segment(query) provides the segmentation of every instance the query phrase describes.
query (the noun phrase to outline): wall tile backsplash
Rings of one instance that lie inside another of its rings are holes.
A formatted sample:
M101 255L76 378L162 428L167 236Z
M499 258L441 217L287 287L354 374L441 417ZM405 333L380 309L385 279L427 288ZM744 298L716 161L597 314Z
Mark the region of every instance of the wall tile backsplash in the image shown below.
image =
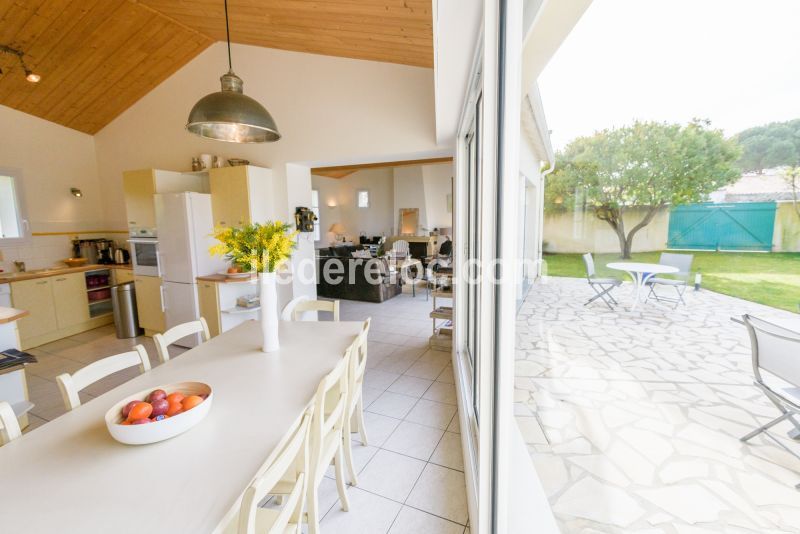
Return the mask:
M128 249L127 237L119 234L105 234L91 234L57 235L39 236L32 236L27 243L11 246L0 246L0 251L3 257L0 261L0 268L5 272L13 272L17 270L14 264L15 260L25 262L27 270L46 268L55 266L64 267L62 260L73 256L72 240L76 235L81 239L108 238L114 240L118 245Z

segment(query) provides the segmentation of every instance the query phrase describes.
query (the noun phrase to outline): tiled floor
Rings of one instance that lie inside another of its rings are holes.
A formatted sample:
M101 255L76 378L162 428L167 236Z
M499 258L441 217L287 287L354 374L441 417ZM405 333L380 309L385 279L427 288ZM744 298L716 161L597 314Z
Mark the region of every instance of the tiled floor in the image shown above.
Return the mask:
M631 313L631 287L627 283L615 292L622 305L612 312L601 303L582 306L592 293L585 280L553 278L534 286L520 311L517 330L516 393L518 422L563 533L626 533L671 534L800 532L800 493L793 488L800 480L800 461L766 438L758 437L743 445L738 438L778 415L777 411L753 385L749 341L744 327L732 322L729 317L749 312L766 318L796 315L707 291L687 292L687 306L675 310L652 302ZM788 422L773 432L783 444L800 454L800 444L787 438Z
M421 294L415 298L404 294L381 304L341 301L341 320L361 320L372 317L364 395L369 446L363 447L354 433L354 455L359 475L358 486L348 488L351 505L349 512L340 511L332 467L320 488L320 501L324 514L321 524L324 533L373 534L468 534L466 496L453 374L449 354L426 349L431 324L427 317L432 305ZM144 343L154 366L158 364L152 339L117 340L112 327L105 327L32 349L40 362L27 368L31 397L36 406L33 410L29 431L64 413L63 402L54 379L59 373L74 371L97 359L127 350L137 343ZM110 377L86 390L84 400L99 395L136 375L134 369Z

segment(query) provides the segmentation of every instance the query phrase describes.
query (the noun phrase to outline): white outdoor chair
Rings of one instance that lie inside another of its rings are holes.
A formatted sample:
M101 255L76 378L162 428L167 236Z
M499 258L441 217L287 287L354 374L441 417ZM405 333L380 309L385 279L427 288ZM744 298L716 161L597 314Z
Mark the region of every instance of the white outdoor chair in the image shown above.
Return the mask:
M149 358L145 349L142 345L136 345L132 351L110 356L94 362L72 374L65 373L56 377L57 382L65 404L68 411L76 408L81 405L79 391L92 384L116 372L138 365L141 373L151 369Z
M193 334L200 334L204 343L210 339L210 333L207 322L201 317L199 320L182 323L171 328L162 334L154 334L153 339L156 346L159 359L162 363L167 362L170 358L168 347L172 344L183 338Z
M321 531L319 523L321 514L318 490L329 464L334 463L337 488L342 510L349 511L349 502L345 487L343 463L344 456L343 437L344 422L347 416L348 382L348 373L350 358L355 346L355 341L346 351L344 356L334 369L320 382L313 401L314 409L311 425L311 453L309 463L309 479L307 493L307 515L309 534L317 534Z
M680 304L686 304L683 295L688 285L693 259L693 254L688 254L661 253L659 261L659 264L677 268L680 272L673 274L674 278L651 277L645 282L649 289L647 299L652 298L658 301L662 301L674 303L676 308ZM667 297L657 294L655 290L658 285L662 286L674 288L678 297Z
M314 311L332 312L334 321L339 321L339 300L314 300L306 299L296 303L291 312L291 321L299 321L305 312Z
M349 394L347 414L345 418L343 435L344 453L350 477L350 483L355 486L358 481L352 454L352 441L351 437L353 419L360 435L362 446L368 446L367 435L364 421L363 398L363 383L366 369L368 336L371 318L367 318L363 324L362 330L358 336L351 354L348 375L348 388Z
M583 304L585 306L600 298L612 311L614 309L613 305L619 304L613 297L610 292L615 288L622 284L621 280L614 278L597 278L592 253L587 253L582 256L585 265L588 283L596 294Z
M800 332L793 331L749 315L744 315L743 319L749 333L751 344L753 370L755 383L780 412L780 416L741 438L741 442L746 442L757 435L763 433L791 454L800 459L800 455L789 449L768 432L770 428L787 419L795 428L788 435L795 440L800 439L800 423L796 417L800 416ZM800 491L800 483L795 487Z
M311 417L310 409L302 418L300 424L290 430L286 444L266 470L259 474L243 495L239 511L226 526L224 534L275 534L297 533L301 532L308 479L308 471L309 433ZM281 503L282 507L278 509L259 508L259 503L279 484L287 493Z
M5 444L21 436L21 432L17 418L10 404L4 401L0 401L0 445Z

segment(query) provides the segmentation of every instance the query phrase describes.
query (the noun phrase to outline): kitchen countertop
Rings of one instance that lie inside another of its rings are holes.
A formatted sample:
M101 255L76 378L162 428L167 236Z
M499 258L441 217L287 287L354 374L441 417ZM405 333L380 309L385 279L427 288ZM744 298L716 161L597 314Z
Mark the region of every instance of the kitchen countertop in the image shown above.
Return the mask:
M196 278L199 281L208 281L218 283L245 283L250 282L257 279L256 277L244 278L230 278L224 275L220 274L212 274L214 275L200 276Z
M77 267L56 267L23 272L16 272L0 273L0 284L26 280L30 280L49 277L58 275L82 272L104 269L124 269L128 270L132 269L130 264L90 264Z
M14 308L6 307L0 307L0 324L6 324L17 320L30 314L28 311Z

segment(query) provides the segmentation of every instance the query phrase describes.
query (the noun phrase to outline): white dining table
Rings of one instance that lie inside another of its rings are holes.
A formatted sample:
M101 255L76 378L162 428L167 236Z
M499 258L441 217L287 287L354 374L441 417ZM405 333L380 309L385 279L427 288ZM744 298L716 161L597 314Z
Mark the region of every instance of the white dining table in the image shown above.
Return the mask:
M273 353L261 353L261 325L250 320L125 383L0 448L0 532L34 534L72 532L84 534L219 533L238 508L240 496L308 405L321 379L333 369L362 328L361 322L280 322L280 351ZM183 434L156 444L131 446L114 441L103 422L106 411L120 399L141 390L184 381L197 381L209 384L215 396L208 417Z
M614 262L606 264L608 268L626 272L630 275L634 283L634 302L631 309L635 310L640 302L642 289L649 279L658 274L674 274L679 272L678 268L671 266L659 264L635 262Z

